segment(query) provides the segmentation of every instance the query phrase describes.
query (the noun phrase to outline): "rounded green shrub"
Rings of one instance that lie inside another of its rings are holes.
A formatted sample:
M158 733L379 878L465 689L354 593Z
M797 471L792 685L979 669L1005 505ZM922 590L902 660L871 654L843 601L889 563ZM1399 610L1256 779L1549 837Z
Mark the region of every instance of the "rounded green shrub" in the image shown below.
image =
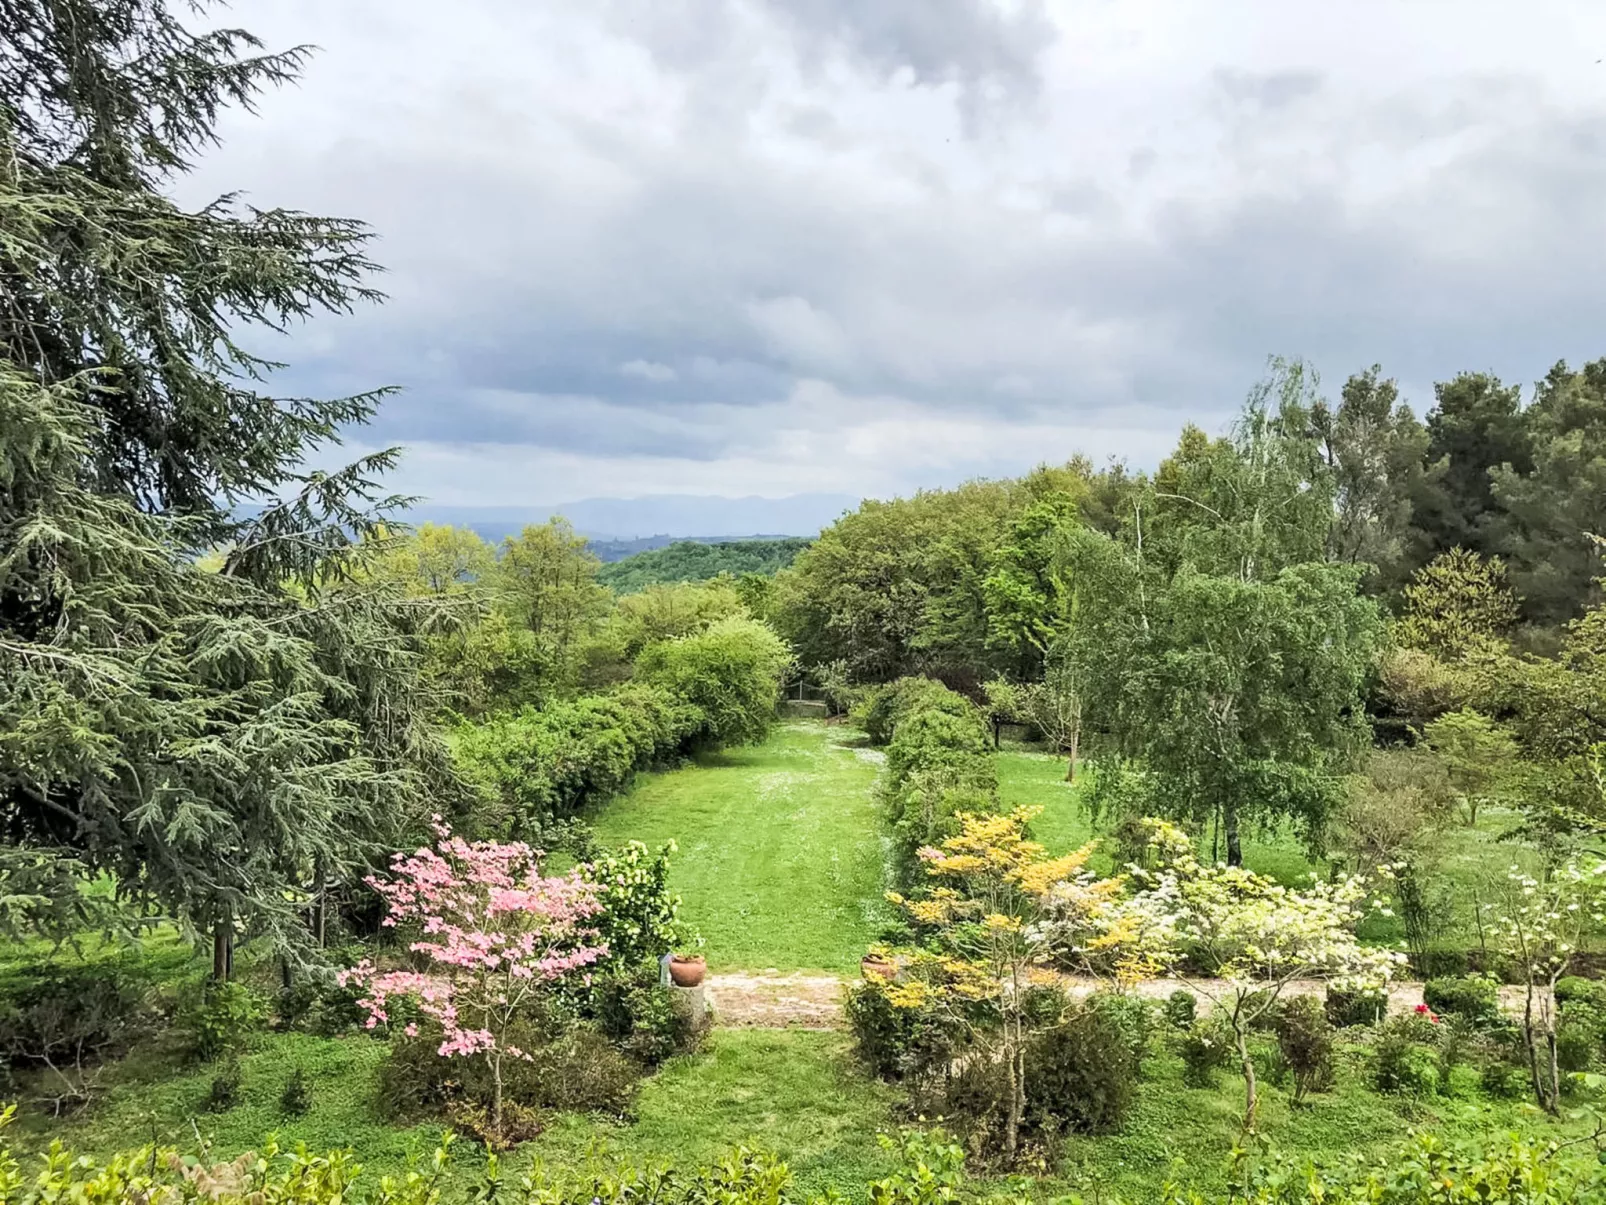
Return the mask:
M1285 1003L1277 1015L1277 1046L1295 1081L1295 1101L1301 1101L1309 1092L1329 1090L1334 1078L1334 1028L1328 1020L1323 1003L1312 996L1296 996Z
M1025 1063L1028 1116L1044 1131L1101 1134L1117 1131L1137 1099L1140 1056L1136 1048L1131 1011L1111 1006L1108 1000L1077 1010L1056 1026L1037 1035L1027 1048Z
M1380 1024L1386 1012L1387 998L1385 994L1375 991L1352 991L1330 988L1326 991L1325 1010L1329 1021L1336 1027L1347 1028Z
M1475 1022L1493 1021L1499 1018L1498 986L1494 980L1483 976L1462 976L1429 980L1424 986L1424 1002L1437 1013L1461 1016Z
M1186 989L1177 989L1168 996L1164 1005L1164 1017L1167 1023L1176 1029L1187 1029L1193 1025L1197 1015L1197 997Z

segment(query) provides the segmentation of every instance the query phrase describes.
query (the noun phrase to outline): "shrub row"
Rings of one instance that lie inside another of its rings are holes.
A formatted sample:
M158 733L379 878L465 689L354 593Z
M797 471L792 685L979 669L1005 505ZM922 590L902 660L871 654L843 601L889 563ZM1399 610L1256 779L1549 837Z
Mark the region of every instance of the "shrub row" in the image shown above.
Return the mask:
M862 702L856 715L873 741L886 744L886 772L881 789L894 838L896 870L907 885L914 877L916 849L938 843L954 831L954 816L961 812L988 812L996 810L996 765L983 715L970 701L937 682L921 678L905 678L872 691Z
M610 692L497 715L479 724L461 724L452 736L458 764L483 798L472 827L483 835L510 834L528 837L542 834L551 821L568 819L624 790L638 771L697 750L761 738L775 714L775 704L790 658L780 639L764 624L745 618L727 618L699 632L647 647L636 664L637 679Z
M636 772L682 754L704 721L696 708L656 686L630 684L613 693L552 704L542 711L529 707L476 724L462 724L454 734L454 753L467 778L477 786L484 802L474 819L479 832L524 835L538 830L549 817L573 817L585 803L603 801L626 788Z

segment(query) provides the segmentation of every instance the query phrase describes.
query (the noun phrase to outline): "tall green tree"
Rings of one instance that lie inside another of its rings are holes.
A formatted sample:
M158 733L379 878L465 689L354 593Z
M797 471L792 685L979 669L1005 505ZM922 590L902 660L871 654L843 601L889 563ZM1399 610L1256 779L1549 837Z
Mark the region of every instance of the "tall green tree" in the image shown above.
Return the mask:
M1380 572L1379 586L1386 591L1398 588L1414 554L1413 502L1425 489L1427 432L1408 407L1400 401L1395 381L1381 377L1381 367L1375 366L1346 380L1336 408L1321 399L1311 406L1311 423L1334 489L1334 511L1329 540L1329 556L1343 563L1375 565Z
M607 611L611 595L596 579L600 563L565 519L555 518L545 524L528 526L516 537L507 537L491 574L499 605L512 621L533 635L546 678L555 684L571 684L577 670L581 641Z
M1575 617L1600 596L1595 587L1598 562L1590 536L1606 534L1606 358L1571 371L1564 362L1554 366L1537 388L1534 401L1525 413L1525 428L1532 464L1526 472L1519 462L1509 461L1491 470L1492 494L1502 513L1491 524L1493 537L1509 560L1527 618L1544 625L1560 625Z
M1156 811L1198 824L1219 823L1229 863L1240 865L1245 822L1292 818L1318 841L1350 759L1370 738L1361 692L1376 655L1382 624L1375 604L1358 593L1360 569L1313 562L1285 569L1269 582L1182 570L1148 603L1146 622L1126 625L1124 644L1111 652L1120 687L1112 691L1104 716L1120 749L1151 773Z
M1234 575L1243 581L1268 580L1286 566L1324 559L1333 512L1333 484L1311 429L1311 414L1317 400L1315 377L1302 362L1274 360L1269 375L1255 386L1227 438L1211 439L1196 427L1185 428L1175 452L1158 467L1151 492L1151 548L1173 568L1187 564L1202 572Z
M171 200L169 185L212 140L218 111L295 77L305 53L264 54L243 30L190 31L160 0L15 0L0 7L0 590L0 809L8 899L36 902L28 918L70 919L74 897L33 891L49 867L111 874L123 899L213 934L216 972L227 975L235 933L265 933L287 950L305 949L319 886L359 867L431 798L449 804L455 780L427 718L434 704L419 675L424 636L439 614L374 581L363 562L384 548L376 478L395 458L386 451L331 475L299 470L310 452L371 415L383 392L332 400L274 397L261 384L275 366L247 350L246 334L372 299L366 230L356 221L242 207L230 196L192 212ZM194 551L221 544L230 550L215 572L195 564Z
M1524 476L1532 470L1531 443L1522 408L1520 386L1505 386L1497 377L1486 373L1465 373L1435 385L1435 405L1425 419L1428 434L1427 465L1435 470L1436 481L1418 496L1414 522L1420 533L1423 559L1459 546L1487 554L1500 551L1491 541L1491 528L1500 514L1491 474L1507 464Z
M1066 621L1067 587L1062 571L1066 560L1061 553L1067 531L1077 523L1075 503L1065 494L1051 494L1028 506L1013 519L1006 539L993 555L991 570L983 581L988 627L988 644L1004 652L1014 663L1011 667L1022 679L1031 680L1041 675L1045 656Z

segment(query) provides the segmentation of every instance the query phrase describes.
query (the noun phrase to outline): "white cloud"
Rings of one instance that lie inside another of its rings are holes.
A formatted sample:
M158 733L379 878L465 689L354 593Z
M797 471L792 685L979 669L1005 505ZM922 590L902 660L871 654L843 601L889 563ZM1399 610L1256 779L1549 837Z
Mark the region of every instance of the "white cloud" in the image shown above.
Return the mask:
M677 380L678 374L671 366L650 361L637 359L621 364L619 370L622 375L653 382L665 382Z

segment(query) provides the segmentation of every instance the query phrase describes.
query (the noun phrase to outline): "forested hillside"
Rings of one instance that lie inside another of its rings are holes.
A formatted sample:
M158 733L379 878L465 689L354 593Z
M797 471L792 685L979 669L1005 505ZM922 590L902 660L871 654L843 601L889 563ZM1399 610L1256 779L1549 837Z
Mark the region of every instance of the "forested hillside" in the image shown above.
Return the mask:
M811 541L805 538L781 538L777 539L708 542L678 541L663 548L640 552L603 567L597 576L600 582L621 594L636 593L653 584L705 581L726 573L734 578L746 574L771 575L788 566Z

